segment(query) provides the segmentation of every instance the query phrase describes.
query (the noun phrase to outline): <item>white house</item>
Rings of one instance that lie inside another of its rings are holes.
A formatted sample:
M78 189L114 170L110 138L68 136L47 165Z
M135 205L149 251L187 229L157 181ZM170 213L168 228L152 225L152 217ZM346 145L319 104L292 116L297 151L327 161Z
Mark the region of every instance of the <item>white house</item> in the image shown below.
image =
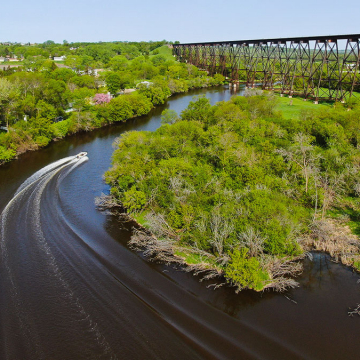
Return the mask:
M152 85L154 83L147 81L143 81L139 83L136 85L136 89L137 88L141 85L142 85L148 88L148 87Z
M54 56L53 59L55 61L64 61L66 57L67 56L62 55L64 56Z

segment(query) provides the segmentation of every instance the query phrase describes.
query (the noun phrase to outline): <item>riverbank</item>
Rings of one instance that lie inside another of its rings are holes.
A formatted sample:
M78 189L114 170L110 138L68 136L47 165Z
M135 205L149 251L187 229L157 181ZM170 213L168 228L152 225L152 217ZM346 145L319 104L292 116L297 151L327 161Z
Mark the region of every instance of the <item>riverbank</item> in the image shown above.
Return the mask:
M203 78L202 80L197 82L189 81L185 88L179 89L175 88L171 91L167 88L168 96L164 89L164 97L161 99L152 97L151 88L133 92L127 94L121 95L114 99L108 104L86 106L86 110L72 113L68 119L55 123L49 120L43 119L39 121L34 120L34 125L35 129L31 130L32 122L28 131L29 125L23 121L11 128L9 132L0 133L0 166L5 163L14 160L19 156L29 151L35 151L46 146L53 141L59 141L67 136L82 132L88 132L118 122L123 122L137 117L146 115L156 106L162 104L171 96L194 89L206 88L219 86L223 83L222 79ZM159 87L154 90L159 94Z
M224 268L217 261L216 257L198 249L177 245L176 241L160 240L153 234L147 225L146 217L144 213L129 215L122 208L119 212L119 204L110 196L104 196L97 198L96 204L99 210L108 211L124 224L130 224L132 228L132 235L127 245L133 250L140 252L151 261L169 265L174 264L181 267L183 271L188 272L199 278L199 282L212 280L214 282L206 286L215 289L231 285L226 280ZM353 233L345 221L338 221L332 218L327 218L322 220L314 221L310 227L311 232L306 235L302 244L304 251L303 255L287 259L278 259L274 262L272 270L272 278L268 280L264 287L252 289L256 291L272 290L281 292L298 287L299 283L294 279L303 273L303 260L308 257L312 259L311 252L316 251L329 254L333 261L347 266L360 273L360 238ZM357 306L349 315L360 314L360 310ZM235 293L239 292L241 288L235 286Z

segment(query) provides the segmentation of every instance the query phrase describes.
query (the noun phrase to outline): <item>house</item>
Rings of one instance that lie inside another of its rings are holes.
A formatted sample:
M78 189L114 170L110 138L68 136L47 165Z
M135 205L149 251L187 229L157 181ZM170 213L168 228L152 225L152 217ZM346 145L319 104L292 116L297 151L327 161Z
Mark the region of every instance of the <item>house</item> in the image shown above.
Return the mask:
M153 84L152 82L147 81L143 81L139 83L136 85L136 89L137 88L140 86L145 86L147 88Z
M0 62L5 62L6 60L6 58L4 57L0 57Z
M65 55L61 56L54 56L53 59L55 61L64 61L66 57Z
M97 77L101 74L100 73L104 71L104 69L92 69L92 75L96 77Z
M78 75L91 75L95 77L98 77L100 72L104 71L104 69L95 69L89 68L86 70L77 70L76 68L72 68L73 71L78 73Z

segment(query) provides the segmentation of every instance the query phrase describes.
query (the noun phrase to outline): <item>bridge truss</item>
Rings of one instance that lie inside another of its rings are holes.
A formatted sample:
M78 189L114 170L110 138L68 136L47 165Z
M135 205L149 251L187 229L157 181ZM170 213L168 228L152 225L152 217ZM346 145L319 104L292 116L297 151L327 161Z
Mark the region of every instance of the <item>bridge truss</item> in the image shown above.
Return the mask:
M338 101L344 101L347 97L356 96L356 91L360 92L360 73L359 69L360 53L360 34L355 35L323 36L314 37L286 38L197 43L181 44L173 44L173 52L179 61L192 64L212 75L217 73L226 76L232 83L245 83L247 87L253 87L260 83L263 89L279 91L280 93L289 95L298 94L316 101L323 99Z

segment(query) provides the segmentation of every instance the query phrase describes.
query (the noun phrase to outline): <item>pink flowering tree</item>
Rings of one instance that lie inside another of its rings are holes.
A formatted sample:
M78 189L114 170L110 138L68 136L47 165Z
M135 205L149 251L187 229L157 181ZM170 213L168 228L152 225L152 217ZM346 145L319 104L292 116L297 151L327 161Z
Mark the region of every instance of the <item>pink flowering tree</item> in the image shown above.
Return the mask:
M100 105L105 104L110 102L111 98L112 97L108 94L99 93L94 96L94 99L93 99L96 105Z

